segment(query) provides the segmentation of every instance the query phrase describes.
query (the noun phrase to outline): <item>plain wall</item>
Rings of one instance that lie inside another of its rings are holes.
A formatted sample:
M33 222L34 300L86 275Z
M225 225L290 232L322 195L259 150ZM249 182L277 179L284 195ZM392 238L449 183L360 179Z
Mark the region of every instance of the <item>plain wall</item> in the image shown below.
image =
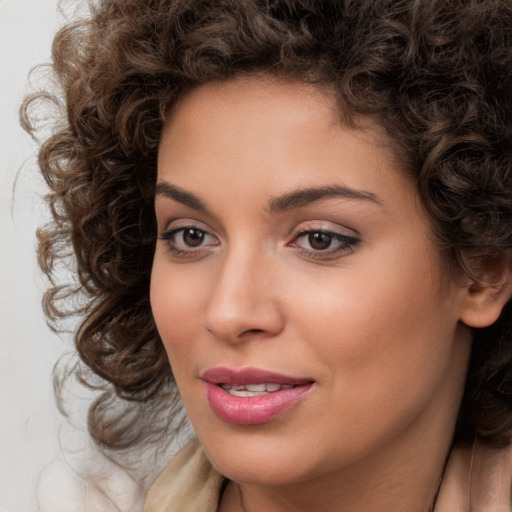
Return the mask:
M18 121L18 109L24 95L29 92L28 71L35 65L49 60L52 36L63 17L58 14L56 0L0 0L0 195L0 226L1 240L0 263L0 501L0 512L23 512L36 510L35 488L41 471L60 454L59 435L62 419L56 408L53 396L51 371L56 359L66 349L66 344L47 328L41 309L41 298L45 283L36 265L35 246L35 229L43 221L42 188L35 159L37 146L21 128Z

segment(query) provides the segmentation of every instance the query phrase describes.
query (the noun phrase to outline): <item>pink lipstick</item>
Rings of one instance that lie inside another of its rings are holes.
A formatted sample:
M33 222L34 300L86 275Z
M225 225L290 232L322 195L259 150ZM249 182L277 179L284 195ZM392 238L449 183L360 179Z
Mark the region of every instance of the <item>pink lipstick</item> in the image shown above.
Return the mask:
M242 425L258 424L268 422L287 411L297 404L314 385L314 381L310 379L296 378L254 368L248 368L240 370L219 367L207 370L201 376L205 383L207 398L213 411L218 417L227 422Z

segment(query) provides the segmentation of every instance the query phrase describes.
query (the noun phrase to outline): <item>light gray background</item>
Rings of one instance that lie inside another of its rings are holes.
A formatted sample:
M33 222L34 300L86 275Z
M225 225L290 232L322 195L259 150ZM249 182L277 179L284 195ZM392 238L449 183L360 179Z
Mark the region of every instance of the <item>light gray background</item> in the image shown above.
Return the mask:
M24 94L30 91L27 77L30 69L35 65L49 60L52 36L62 19L57 10L56 0L0 0L0 195L0 232L1 236L0 271L0 512L23 512L36 510L35 488L40 472L60 454L58 434L62 421L54 403L52 385L51 368L67 345L47 328L42 314L40 304L44 281L37 268L35 258L35 229L42 221L41 180L38 176L35 158L36 146L21 128L18 121L18 109ZM17 185L13 195L13 186L17 176Z

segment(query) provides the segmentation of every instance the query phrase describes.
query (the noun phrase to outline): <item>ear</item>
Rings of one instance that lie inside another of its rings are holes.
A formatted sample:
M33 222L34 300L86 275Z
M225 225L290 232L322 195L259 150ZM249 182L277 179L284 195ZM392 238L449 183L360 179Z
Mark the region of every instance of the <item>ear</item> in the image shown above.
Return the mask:
M504 306L512 296L512 268L511 259L506 257L501 257L497 258L486 258L480 267L478 275L471 283L465 285L465 299L460 319L464 323L470 327L481 328L490 326L498 319Z

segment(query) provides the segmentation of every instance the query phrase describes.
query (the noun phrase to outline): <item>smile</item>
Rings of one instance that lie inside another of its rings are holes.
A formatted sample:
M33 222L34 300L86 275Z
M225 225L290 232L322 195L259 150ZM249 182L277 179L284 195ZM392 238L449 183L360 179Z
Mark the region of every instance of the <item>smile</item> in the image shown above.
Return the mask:
M274 419L294 407L312 388L315 382L310 379L295 378L257 369L232 370L225 368L214 368L205 372L201 377L205 382L206 395L211 408L216 415L225 422L241 425L251 425L265 423Z

